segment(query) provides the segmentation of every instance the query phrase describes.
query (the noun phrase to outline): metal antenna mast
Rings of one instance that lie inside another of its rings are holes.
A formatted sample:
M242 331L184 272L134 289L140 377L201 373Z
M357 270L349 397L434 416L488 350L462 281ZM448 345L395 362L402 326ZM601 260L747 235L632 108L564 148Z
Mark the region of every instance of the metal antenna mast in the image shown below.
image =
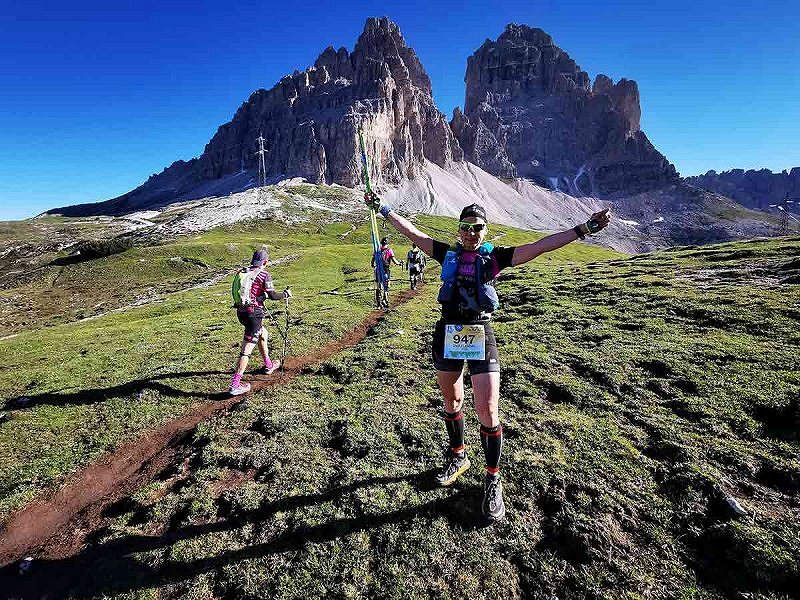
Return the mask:
M800 200L800 198L790 198L787 192L783 200L775 204L768 205L773 208L777 208L781 213L779 228L779 236L786 236L788 233L788 220L791 216L792 220L799 221L795 217L789 214L789 205L794 203Z
M260 149L256 152L259 156L258 171L258 188L259 199L261 198L262 188L266 186L267 178L265 160L266 150L264 144L265 140L261 131L257 140Z

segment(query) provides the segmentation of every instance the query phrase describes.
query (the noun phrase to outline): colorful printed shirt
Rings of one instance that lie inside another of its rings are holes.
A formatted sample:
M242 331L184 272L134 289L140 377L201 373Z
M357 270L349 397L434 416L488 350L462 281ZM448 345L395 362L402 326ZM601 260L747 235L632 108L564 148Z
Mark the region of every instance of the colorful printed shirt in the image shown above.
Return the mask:
M387 247L381 249L384 264L386 267L390 267L392 263L392 259L396 256L395 255L392 249Z
M270 273L263 269L256 277L251 286L250 293L251 304L244 308L249 312L253 312L263 315L263 303L267 297L268 292L274 291L274 285Z
M259 304L263 303L269 291L274 291L274 284L268 271L264 270L256 277L251 288L251 298L258 301Z

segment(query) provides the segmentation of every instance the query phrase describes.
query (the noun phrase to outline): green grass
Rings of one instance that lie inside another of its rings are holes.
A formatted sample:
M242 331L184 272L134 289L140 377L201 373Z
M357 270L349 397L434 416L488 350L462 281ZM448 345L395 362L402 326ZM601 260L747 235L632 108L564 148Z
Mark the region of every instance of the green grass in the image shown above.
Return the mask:
M98 558L73 590L75 596L157 597L325 598L330 597L789 598L800 583L797 494L800 487L797 348L800 342L799 240L740 242L627 257L577 243L500 276L501 307L495 322L502 363L501 416L506 432L503 467L508 520L489 529L480 526L481 456L474 413L467 409L467 441L475 465L451 490L429 485L446 440L429 355L437 285L427 285L416 299L391 311L362 343L335 356L281 388L252 394L238 410L199 426L186 449L187 466L173 468L112 509L112 523L93 539ZM62 398L89 388L114 390L109 397L84 405L46 404L15 412L12 422L0 425L0 467L5 511L140 429L178 412L199 398L183 395L217 390L227 382L224 375L184 377L168 373L228 370L240 331L226 310L226 284L172 295L163 303L90 321L49 328L0 343L15 365L0 372L0 387L12 395L28 388ZM368 312L369 296L322 295L318 292L369 286L365 228L339 241L348 224L308 230L279 251L300 256L275 270L276 283L291 282L296 293L298 352L339 335ZM493 226L498 243L513 244L536 236ZM425 217L421 223L440 238L452 229L452 220ZM229 242L229 231L217 230L200 239L212 249ZM732 519L725 497L736 496L749 513L745 519ZM154 379L166 387L116 391L125 382ZM55 351L64 369L51 367Z
M37 493L135 433L178 414L226 386L228 372L238 353L241 329L230 307L229 276L211 287L168 293L170 289L180 290L219 273L229 273L263 243L269 243L272 259L290 258L270 270L279 289L290 284L295 295L291 305L291 353L300 354L341 337L370 311L372 300L369 235L364 225L342 240L340 235L351 230L349 222L295 227L269 222L256 222L217 230L70 266L60 277L61 285L41 290L55 310L79 306L76 295L93 291L100 307L113 306L118 293L129 299L132 291L156 285L162 301L120 313L112 313L87 321L52 325L45 319L11 339L0 341L0 392L5 399L30 397L36 407L13 412L14 418L0 428L0 516L28 501ZM452 219L425 218L423 228L453 228ZM602 256L610 254L604 249L576 247L578 255ZM273 355L281 345L275 327L271 327ZM536 238L536 234L514 232L517 238ZM282 318L282 305L272 304L274 314ZM59 300L59 290L69 290L70 298ZM170 259L177 255L185 258L179 262ZM76 316L90 316L79 310Z
M145 299L176 291L230 272L247 260L250 254L266 240L271 241L271 255L276 259L321 245L337 244L336 232L344 225L331 225L318 231L292 230L280 224L263 222L259 225L242 225L175 240L160 245L139 247L100 259L64 265L50 264L39 270L25 273L20 280L0 291L0 315L3 327L0 332L6 334L59 324L103 313Z

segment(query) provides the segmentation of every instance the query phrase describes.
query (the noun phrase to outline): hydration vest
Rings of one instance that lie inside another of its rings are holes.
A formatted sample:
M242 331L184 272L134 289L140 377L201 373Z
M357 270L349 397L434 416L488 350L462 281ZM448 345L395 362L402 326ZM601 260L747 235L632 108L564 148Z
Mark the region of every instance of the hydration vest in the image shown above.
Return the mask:
M494 247L491 243L485 242L479 247L475 265L475 298L466 298L469 310L479 314L483 312L493 312L498 308L499 304L497 293L489 278L491 274L491 253ZM456 297L458 267L463 248L462 244L458 243L448 251L443 262L440 277L442 284L437 299L440 304L449 304L459 302L460 297Z

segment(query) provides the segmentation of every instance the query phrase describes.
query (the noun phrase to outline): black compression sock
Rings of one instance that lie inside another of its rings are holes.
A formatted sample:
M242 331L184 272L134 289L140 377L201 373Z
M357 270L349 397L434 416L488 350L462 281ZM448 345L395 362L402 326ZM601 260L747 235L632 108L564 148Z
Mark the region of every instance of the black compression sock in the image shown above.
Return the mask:
M450 413L444 412L445 423L449 439L450 447L453 452L460 456L465 452L464 437L464 431L463 412L459 411L455 413Z
M491 474L497 474L499 471L499 465L502 452L503 432L501 424L492 428L488 428L482 425L480 429L482 446L484 451L486 463L486 470Z

